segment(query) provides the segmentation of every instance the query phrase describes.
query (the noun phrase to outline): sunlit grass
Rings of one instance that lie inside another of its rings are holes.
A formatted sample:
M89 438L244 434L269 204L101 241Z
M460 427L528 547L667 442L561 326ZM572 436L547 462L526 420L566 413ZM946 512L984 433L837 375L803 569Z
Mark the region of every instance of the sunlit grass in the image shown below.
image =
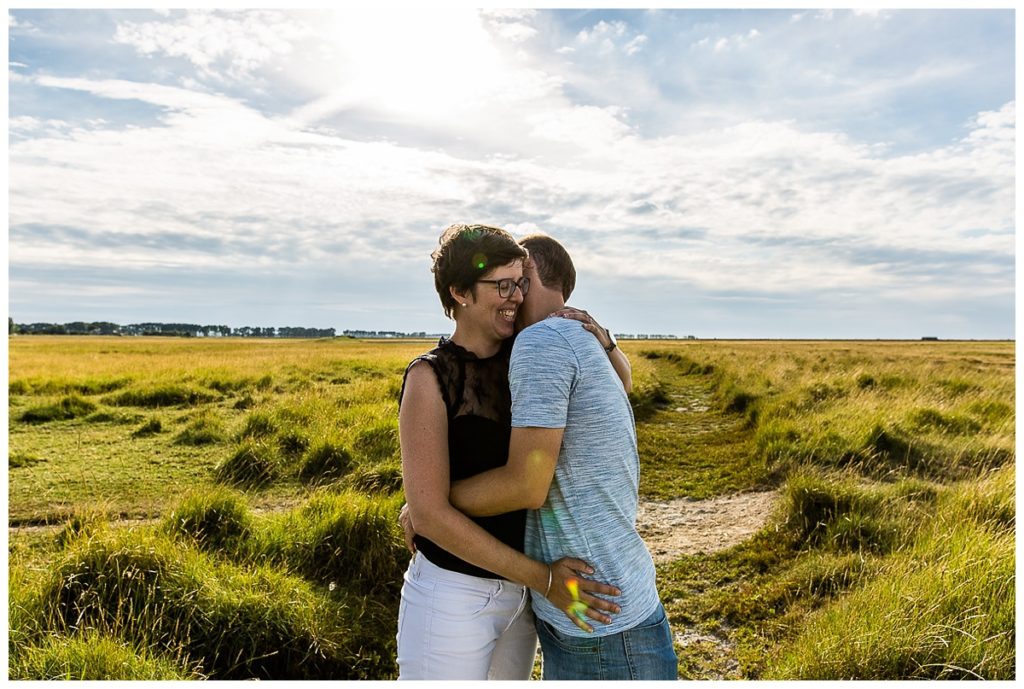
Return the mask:
M11 677L83 679L228 678L393 679L397 593L406 559L395 517L402 501L396 402L406 362L434 345L428 342L194 340L84 337L19 337L10 339L9 518L12 524L51 523L50 530L13 532L9 543ZM621 342L633 364L633 403L641 455L641 494L646 499L703 498L755 489L778 489L778 510L764 530L729 551L684 557L659 567L659 587L673 626L726 639L728 652L703 642L679 649L681 677L908 679L912 678L1013 678L1014 400L1014 355L1012 343L776 342Z

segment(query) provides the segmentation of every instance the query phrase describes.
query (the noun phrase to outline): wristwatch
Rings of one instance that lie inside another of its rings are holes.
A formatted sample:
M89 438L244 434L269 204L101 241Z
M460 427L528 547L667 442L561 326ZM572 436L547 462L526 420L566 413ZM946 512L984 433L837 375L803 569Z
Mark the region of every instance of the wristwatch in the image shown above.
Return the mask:
M614 337L606 327L605 330L606 334L610 340L610 344L604 348L606 352L610 354L617 346L616 341Z

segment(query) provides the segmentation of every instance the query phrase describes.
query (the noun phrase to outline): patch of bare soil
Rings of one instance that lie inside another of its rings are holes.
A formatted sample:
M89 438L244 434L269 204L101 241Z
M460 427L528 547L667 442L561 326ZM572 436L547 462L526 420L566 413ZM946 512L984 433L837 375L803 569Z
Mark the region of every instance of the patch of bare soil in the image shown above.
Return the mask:
M637 529L647 545L656 563L670 562L683 555L717 552L735 545L750 537L766 524L778 496L778 491L749 492L701 500L682 498L666 501L640 501L637 518Z

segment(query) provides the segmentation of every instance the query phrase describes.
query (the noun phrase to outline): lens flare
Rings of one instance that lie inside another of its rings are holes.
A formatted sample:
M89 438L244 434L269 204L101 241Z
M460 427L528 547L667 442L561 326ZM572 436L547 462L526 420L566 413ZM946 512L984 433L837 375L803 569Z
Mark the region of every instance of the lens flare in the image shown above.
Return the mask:
M487 266L487 256L482 253L476 253L472 259L472 263L477 269L482 270Z
M566 586L575 601L567 607L566 611L577 618L582 624L587 624L585 613L589 606L579 599L579 586L578 581L574 578L570 578L566 580Z

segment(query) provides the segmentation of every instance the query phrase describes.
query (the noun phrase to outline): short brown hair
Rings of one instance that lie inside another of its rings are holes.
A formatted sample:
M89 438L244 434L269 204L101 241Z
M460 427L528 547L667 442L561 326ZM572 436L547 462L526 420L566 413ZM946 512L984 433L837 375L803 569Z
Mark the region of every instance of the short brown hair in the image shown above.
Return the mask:
M449 288L454 287L459 291L473 291L478 279L492 269L527 257L527 253L506 230L495 227L477 224L451 224L439 237L439 247L432 254L435 287L447 316L453 318L457 302L452 296Z
M534 262L538 275L543 285L548 288L560 289L564 300L568 300L575 286L576 274L572 260L565 248L558 242L549 236L541 234L532 234L520 239L519 244L528 250L530 259Z

